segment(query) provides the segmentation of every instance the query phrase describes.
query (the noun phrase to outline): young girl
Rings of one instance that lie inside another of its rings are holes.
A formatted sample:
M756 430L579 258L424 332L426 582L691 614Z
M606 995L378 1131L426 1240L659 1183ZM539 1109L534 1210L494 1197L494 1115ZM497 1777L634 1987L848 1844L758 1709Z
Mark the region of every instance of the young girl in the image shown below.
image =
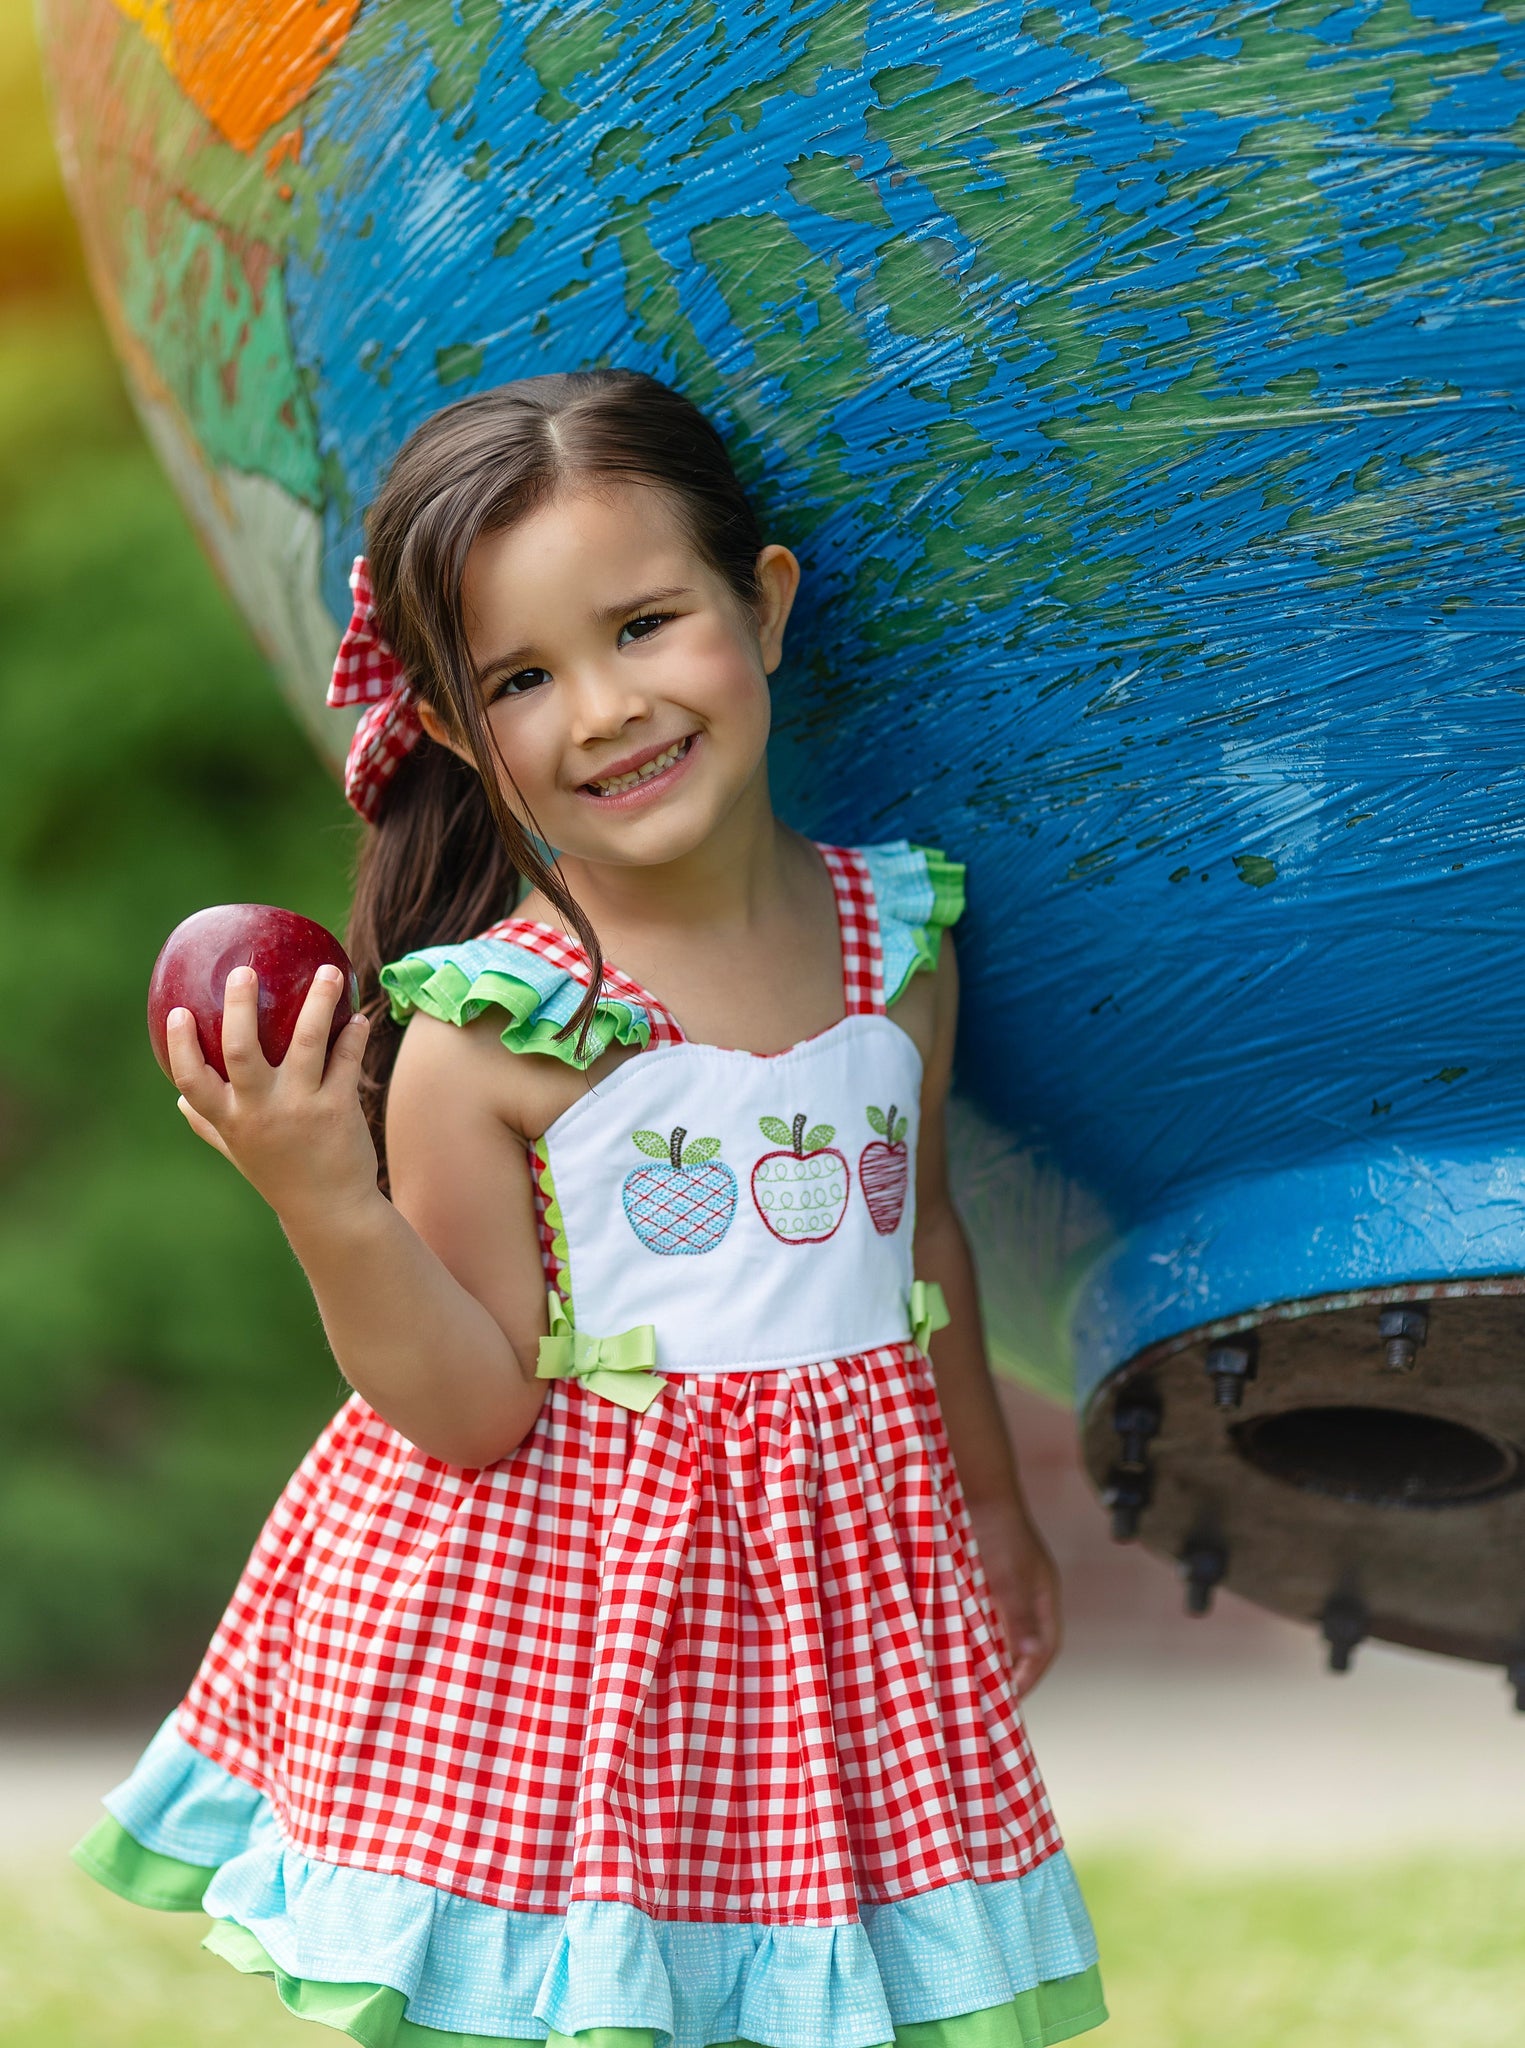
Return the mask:
M800 571L786 547L764 543L714 429L679 396L644 375L611 371L532 379L464 400L427 420L403 447L373 509L331 701L370 703L351 750L346 789L370 824L350 937L367 1000L324 1061L338 972L320 970L283 1063L261 1057L252 971L228 977L224 1082L202 1061L188 1011L168 1024L183 1114L271 1203L311 1282L336 1359L354 1391L281 1496L192 1688L75 1854L127 1898L213 1915L209 1948L274 1980L287 2007L380 2048L470 2048L575 2035L595 2048L1037 2048L1104 2019L1091 1930L1032 1761L1016 1705L1058 1643L1053 1569L1024 1509L982 1349L971 1261L946 1186L943 1116L954 1042L960 868L911 845L818 847L774 817L766 769L770 685Z

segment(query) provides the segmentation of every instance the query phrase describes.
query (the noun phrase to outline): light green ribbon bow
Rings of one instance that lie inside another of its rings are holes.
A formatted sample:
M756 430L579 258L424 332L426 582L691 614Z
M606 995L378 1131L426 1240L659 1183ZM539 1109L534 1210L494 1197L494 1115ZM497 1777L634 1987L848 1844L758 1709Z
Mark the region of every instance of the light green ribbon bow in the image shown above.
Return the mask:
M939 1283L914 1280L911 1288L909 1304L913 1340L918 1349L926 1352L932 1334L948 1325L951 1319L943 1290Z
M669 1383L652 1371L656 1361L655 1330L649 1323L609 1337L594 1337L574 1328L559 1297L553 1292L548 1295L550 1334L540 1339L535 1377L545 1379L577 1378L592 1392L635 1412L644 1413Z

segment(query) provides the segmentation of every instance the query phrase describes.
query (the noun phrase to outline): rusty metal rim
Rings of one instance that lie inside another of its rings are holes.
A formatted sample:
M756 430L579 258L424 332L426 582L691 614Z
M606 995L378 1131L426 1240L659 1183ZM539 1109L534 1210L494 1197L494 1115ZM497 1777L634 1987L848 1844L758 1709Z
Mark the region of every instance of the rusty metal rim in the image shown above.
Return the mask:
M1082 1416L1083 1423L1090 1420L1101 1398L1110 1396L1124 1382L1198 1345L1210 1344L1266 1325L1359 1308L1458 1299L1525 1297L1525 1273L1480 1278L1422 1281L1290 1299L1249 1309L1234 1316L1201 1324L1147 1347L1120 1363L1094 1388Z

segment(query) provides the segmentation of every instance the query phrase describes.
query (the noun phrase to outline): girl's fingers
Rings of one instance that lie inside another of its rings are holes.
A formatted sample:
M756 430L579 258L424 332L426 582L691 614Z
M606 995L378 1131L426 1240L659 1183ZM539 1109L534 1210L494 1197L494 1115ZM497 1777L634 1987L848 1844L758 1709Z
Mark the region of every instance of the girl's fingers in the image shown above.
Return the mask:
M203 1056L194 1015L188 1008L177 1007L171 1010L166 1020L166 1049L173 1081L184 1097L199 1105L204 1110L219 1098L225 1086L220 1077Z
M321 1084L334 1012L344 988L344 975L338 967L328 965L318 968L303 1001L282 1066L294 1079L316 1090Z
M1014 1632L1009 1629L1008 1633L1014 1637L1011 1642L1013 1682L1019 1697L1024 1696L1036 1684L1051 1660L1052 1652L1031 1629L1024 1630L1019 1624Z
M1057 1602L1046 1586L1036 1588L1029 1608L1017 1617L1013 1643L1014 1676L1019 1696L1024 1695L1037 1684L1054 1660L1060 1647L1060 1626Z
M1035 1657L1023 1657L1016 1658L1013 1668L1013 1688L1018 1698L1023 1700L1034 1689L1044 1674L1048 1660Z
M220 1134L210 1120L196 1109L183 1093L178 1099L178 1107L194 1133L231 1161L231 1155Z
M236 1085L248 1086L270 1072L258 1037L258 977L251 967L237 967L228 975L225 987L222 1033L223 1059L231 1081Z
M338 1036L329 1055L324 1078L325 1085L331 1081L348 1088L353 1086L360 1070L369 1034L369 1019L357 1012Z

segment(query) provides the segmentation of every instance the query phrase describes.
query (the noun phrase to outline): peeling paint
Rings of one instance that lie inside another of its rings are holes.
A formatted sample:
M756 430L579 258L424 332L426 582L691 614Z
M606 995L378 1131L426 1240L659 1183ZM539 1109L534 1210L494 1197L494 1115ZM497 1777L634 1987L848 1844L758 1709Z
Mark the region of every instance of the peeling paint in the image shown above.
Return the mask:
M1259 889L1267 886L1277 879L1278 871L1276 863L1265 856L1240 854L1232 857L1239 880L1251 887Z

